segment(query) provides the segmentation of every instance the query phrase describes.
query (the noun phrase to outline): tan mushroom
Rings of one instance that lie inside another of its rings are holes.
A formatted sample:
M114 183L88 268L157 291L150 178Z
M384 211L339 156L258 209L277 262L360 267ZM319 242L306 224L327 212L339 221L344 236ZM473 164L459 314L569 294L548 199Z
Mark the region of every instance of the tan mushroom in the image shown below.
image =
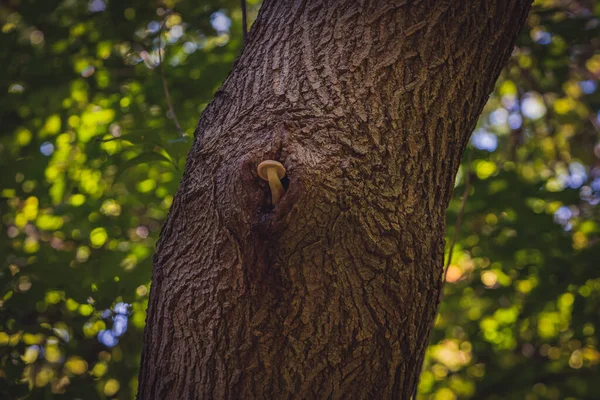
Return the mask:
M286 171L284 167L280 162L272 160L265 160L258 165L257 172L260 178L268 181L270 187L272 204L276 205L281 197L282 197L285 191L281 182L280 179L286 175Z

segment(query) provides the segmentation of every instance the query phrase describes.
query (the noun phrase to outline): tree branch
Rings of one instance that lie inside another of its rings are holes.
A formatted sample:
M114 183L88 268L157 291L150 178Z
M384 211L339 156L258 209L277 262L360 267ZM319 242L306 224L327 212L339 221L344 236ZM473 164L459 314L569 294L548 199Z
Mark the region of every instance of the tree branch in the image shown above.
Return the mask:
M162 22L159 34L159 47L158 51L159 61L159 65L165 98L168 106L169 112L173 118L175 126L179 133L181 137L184 137L184 132L180 124L173 105L170 94L165 74L165 71L163 63L162 50L162 36L163 32L166 22L166 17ZM166 54L166 44L165 46L165 56Z
M247 40L248 29L247 24L247 13L246 0L241 0L242 20L243 41L243 44L246 44Z

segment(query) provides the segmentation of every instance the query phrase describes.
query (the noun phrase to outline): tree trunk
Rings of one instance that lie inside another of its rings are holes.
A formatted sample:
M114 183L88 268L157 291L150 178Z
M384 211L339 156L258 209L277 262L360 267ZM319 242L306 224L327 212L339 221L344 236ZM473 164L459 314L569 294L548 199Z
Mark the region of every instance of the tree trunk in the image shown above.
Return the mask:
M414 392L442 288L445 212L464 148L528 12L530 0L401 1L383 0L265 0L242 55L200 120L183 179L157 245L139 384L138 399L309 399L314 398L409 399ZM267 159L279 160L287 169L289 181L286 193L274 208L270 206L269 185L257 177L256 164Z

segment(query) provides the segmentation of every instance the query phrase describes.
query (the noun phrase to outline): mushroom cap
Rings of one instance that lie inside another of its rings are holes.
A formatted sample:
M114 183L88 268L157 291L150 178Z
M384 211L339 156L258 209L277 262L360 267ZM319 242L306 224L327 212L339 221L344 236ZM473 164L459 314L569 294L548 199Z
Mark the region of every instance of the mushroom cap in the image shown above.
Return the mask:
M265 180L268 180L267 171L268 168L275 168L277 172L279 179L283 178L286 174L286 170L280 162L272 160L265 160L258 165L257 170L258 176Z

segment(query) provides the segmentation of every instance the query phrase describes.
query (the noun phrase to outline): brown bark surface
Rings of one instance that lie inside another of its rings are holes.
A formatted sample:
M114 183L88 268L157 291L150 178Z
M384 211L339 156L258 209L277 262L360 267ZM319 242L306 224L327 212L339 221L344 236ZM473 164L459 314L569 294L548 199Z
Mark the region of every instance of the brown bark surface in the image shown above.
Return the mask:
M442 287L445 212L464 147L499 73L508 58L530 5L530 0L401 1L381 0L266 0L252 29L246 48L199 122L186 170L157 247L140 376L138 399L385 399L409 399L415 388ZM288 169L289 187L277 207L270 208L268 184L257 177L256 164L266 159L279 160Z

